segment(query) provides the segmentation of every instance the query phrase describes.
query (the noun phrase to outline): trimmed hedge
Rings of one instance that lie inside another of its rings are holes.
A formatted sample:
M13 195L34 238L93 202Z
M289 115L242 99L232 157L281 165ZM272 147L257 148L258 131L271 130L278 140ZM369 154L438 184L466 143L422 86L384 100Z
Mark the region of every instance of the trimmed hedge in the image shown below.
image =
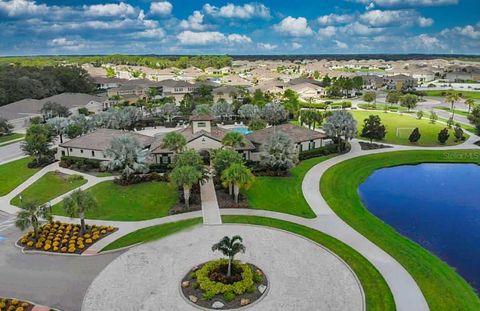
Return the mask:
M310 159L311 158L328 155L333 154L338 152L338 148L337 144L330 144L325 146L313 149L300 152L299 157L300 160Z
M88 171L89 170L96 170L100 169L100 164L102 161L96 159L92 159L70 156L62 156L61 159L60 163L60 167L67 168L76 168L82 170Z

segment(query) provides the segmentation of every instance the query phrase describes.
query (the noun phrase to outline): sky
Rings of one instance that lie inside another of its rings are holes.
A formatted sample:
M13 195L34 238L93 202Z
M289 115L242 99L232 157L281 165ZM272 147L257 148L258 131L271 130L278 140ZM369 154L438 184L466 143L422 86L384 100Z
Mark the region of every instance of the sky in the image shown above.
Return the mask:
M480 0L266 0L262 1L178 0L161 1L125 0L121 2L92 0L64 1L0 0L0 55L95 54L276 54L337 54L382 53L401 54L405 53L480 54Z

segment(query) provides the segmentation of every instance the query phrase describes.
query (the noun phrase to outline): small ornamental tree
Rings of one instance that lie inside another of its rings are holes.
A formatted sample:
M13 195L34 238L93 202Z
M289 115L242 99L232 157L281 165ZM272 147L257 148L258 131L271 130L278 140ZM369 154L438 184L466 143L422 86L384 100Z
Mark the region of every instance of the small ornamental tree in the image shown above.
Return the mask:
M277 173L286 171L292 167L297 163L298 159L297 152L293 143L289 136L282 132L276 132L266 140L268 141L263 145L263 151L261 155L260 164L261 166Z
M95 209L98 205L91 193L87 191L76 190L63 200L63 208L69 217L76 217L80 218L81 230L82 234L86 232L85 218L85 214L88 210Z
M174 184L178 187L182 187L183 188L185 204L186 209L189 209L190 197L191 189L193 185L197 184L202 176L202 173L196 168L192 166L187 165L185 166L179 166L174 168L170 174L170 178L173 184Z
M243 160L241 155L237 152L230 149L218 149L213 151L212 163L218 176L221 176L222 172L226 169L232 164L237 163L243 163Z
M365 92L363 95L363 100L367 102L368 103L376 102L376 94L377 93L369 91L371 92ZM375 103L374 104L375 106Z
M406 94L400 98L400 103L402 107L406 107L408 111L416 107L418 101L418 97L416 95L412 94Z
M370 115L369 117L364 120L364 125L361 134L362 137L368 138L371 143L374 139L377 140L383 140L386 134L386 130L385 126L381 123L381 118L377 115Z
M34 236L35 240L37 240L39 236L39 232L41 221L42 219L51 222L52 218L49 208L44 204L40 205L35 202L31 201L23 201L20 206L21 208L20 212L16 216L15 226L19 228L20 230L24 230L30 226L33 228Z
M435 124L438 119L438 115L433 111L431 111L430 114L430 123Z
M226 236L212 246L212 251L221 251L223 255L228 257L228 262L227 277L231 277L231 266L235 256L240 252L245 253L246 247L242 244L243 240L240 236L236 235L231 238Z
M421 120L423 118L424 114L425 113L421 110L420 110L418 111L417 111L416 115L418 120Z
M52 132L50 127L46 125L40 124L34 124L28 128L26 134L24 142L22 144L22 149L26 154L34 157L34 166L40 166L44 161L44 160L49 158L50 154L50 148L52 141Z
M222 182L225 187L229 187L230 190L233 185L233 189L235 201L238 205L238 198L240 189L248 189L254 180L254 176L248 168L242 163L233 163L226 169L222 173L221 178Z
M0 136L10 134L12 129L15 127L9 123L8 122L8 121L0 116Z
M397 104L399 102L401 95L399 92L395 91L389 91L386 97L386 102L390 103L391 104Z
M412 143L414 143L418 142L421 137L421 134L418 128L415 128L412 132L409 137L409 141Z
M187 142L185 137L179 133L175 131L174 132L170 132L166 134L163 138L161 147L167 149L172 150L176 153L178 153L185 149Z
M438 140L440 143L441 144L445 144L448 139L450 135L448 129L449 128L443 128L438 134Z
M233 149L244 147L247 145L247 142L244 135L238 132L234 131L230 131L224 136L222 140L222 144Z
M457 123L454 128L454 131L455 141L461 141L465 140L464 132L459 123Z

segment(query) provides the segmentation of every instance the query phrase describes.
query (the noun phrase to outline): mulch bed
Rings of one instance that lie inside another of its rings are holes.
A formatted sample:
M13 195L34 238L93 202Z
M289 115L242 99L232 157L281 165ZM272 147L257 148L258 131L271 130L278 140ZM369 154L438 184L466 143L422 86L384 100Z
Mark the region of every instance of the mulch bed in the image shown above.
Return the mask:
M222 187L217 188L216 186L216 192L219 208L250 208L250 206L247 199L244 195L240 194L239 195L239 200L238 204L234 202L234 198L231 197L228 192L228 189L225 189Z
M195 186L191 188L190 201L190 206L188 209L185 207L185 203L183 190L179 189L179 200L169 211L169 215L173 215L178 214L201 210L201 201L200 190L199 186Z
M1 298L0 296L0 310L3 311L31 311L34 307L34 305L30 303L16 299L8 298Z
M253 273L261 272L263 276L262 281L259 283L255 284L256 290L252 293L246 293L235 296L235 299L229 302L225 301L222 294L218 294L212 300L206 300L202 298L204 292L198 286L196 289L194 285L196 281L192 276L193 272L199 270L204 264L192 268L182 280L181 283L181 289L185 299L191 302L191 303L207 309L222 310L236 309L250 305L262 297L267 291L268 286L269 286L267 278L259 268L252 264L248 263ZM214 308L212 304L220 302L223 306ZM264 287L262 293L259 289L259 287ZM184 286L185 282L188 282L188 286ZM242 300L244 304L242 306Z
M86 249L98 241L118 230L118 228L107 226L86 225L86 232L83 234L80 233L80 225L78 224L63 223L58 221L45 224L39 229L39 238L35 240L33 230L29 231L18 240L17 244L27 250L37 251L49 253L82 254Z
M392 148L392 146L385 145L381 144L366 142L359 142L360 145L362 150L372 150L388 148Z
M480 147L480 141L476 141L475 143L474 141L474 144Z

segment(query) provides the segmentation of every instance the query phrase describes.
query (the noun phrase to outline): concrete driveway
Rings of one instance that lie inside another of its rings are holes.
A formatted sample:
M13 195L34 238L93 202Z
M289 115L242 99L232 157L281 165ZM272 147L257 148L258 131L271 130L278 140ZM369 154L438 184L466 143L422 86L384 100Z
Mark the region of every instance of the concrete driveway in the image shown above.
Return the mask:
M13 244L22 234L13 224L14 216L1 213L0 221L0 296L7 297L15 297L28 300L39 304L57 308L64 311L76 311L81 309L82 301L87 288L100 271L121 253L110 254L88 257L31 254L25 255Z

